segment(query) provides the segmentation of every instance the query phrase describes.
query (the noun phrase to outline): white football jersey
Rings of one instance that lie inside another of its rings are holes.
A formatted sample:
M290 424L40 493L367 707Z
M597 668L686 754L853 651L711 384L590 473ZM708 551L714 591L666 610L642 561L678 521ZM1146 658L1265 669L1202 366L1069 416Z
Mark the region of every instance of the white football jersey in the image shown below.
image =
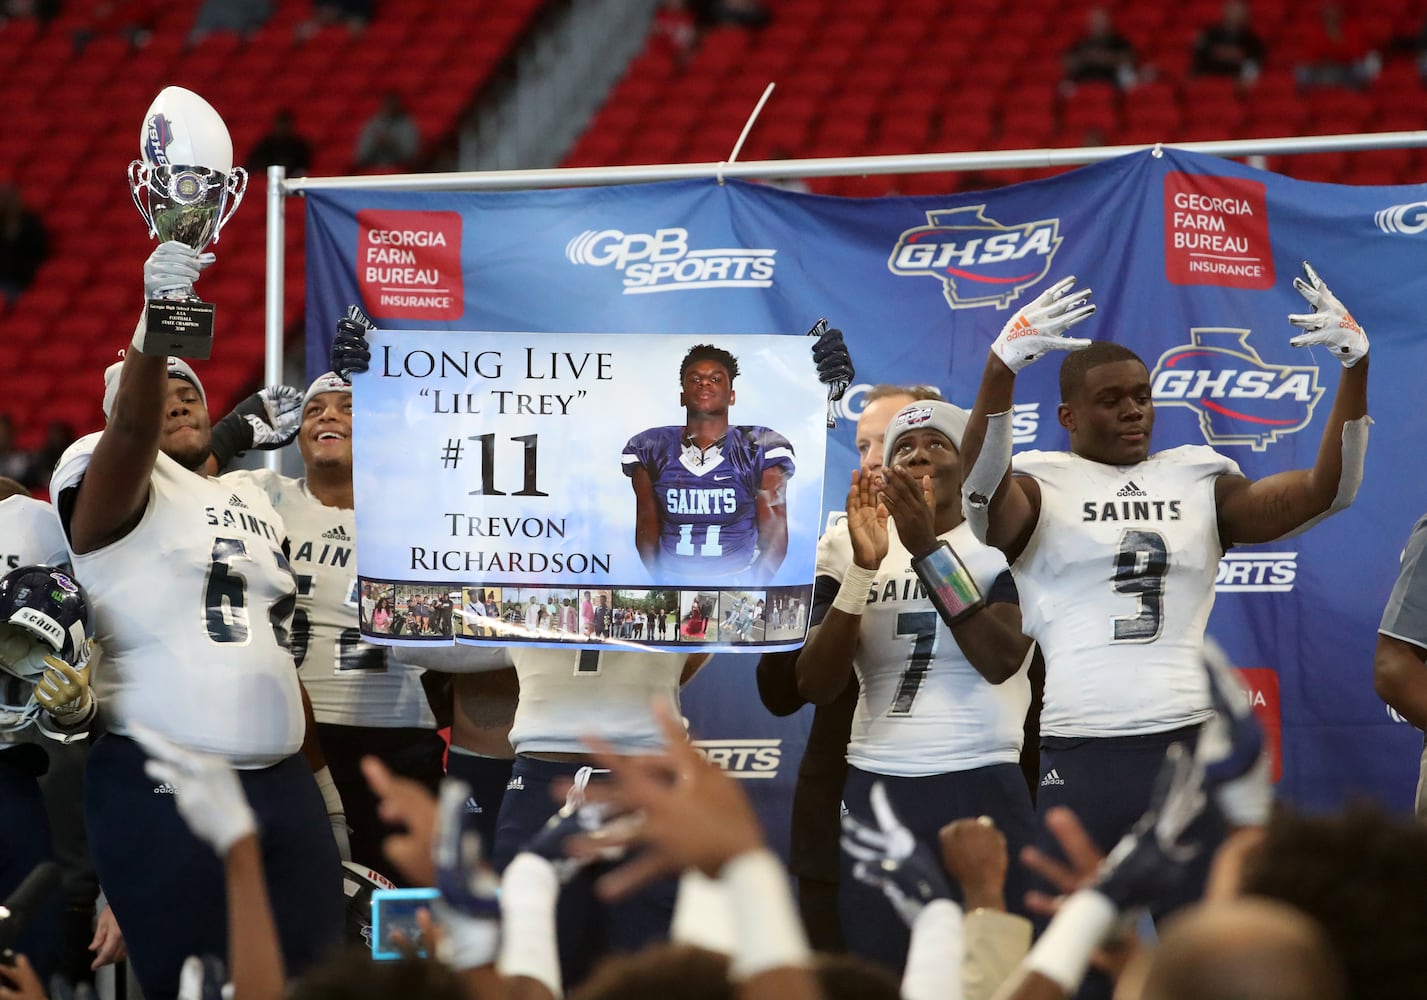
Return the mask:
M62 528L56 512L50 504L22 495L14 495L0 502L0 574L27 565L60 565L68 563L70 559Z
M74 569L90 596L100 653L92 666L92 680L117 732L137 720L184 746L221 755L239 767L267 767L299 750L305 728L297 672L286 643L296 596L294 577L281 550L286 528L265 494L250 484L208 478L189 472L161 452L156 459L146 508L138 524L124 537L83 556L71 552ZM80 483L100 434L83 436L62 455L52 481L52 497Z
M1163 732L1203 721L1212 714L1201 654L1205 627L1213 604L1215 579L1221 554L1214 486L1220 475L1240 473L1237 464L1205 446L1184 446L1160 452L1133 466L1109 466L1065 452L1024 452L1013 459L1013 472L1033 477L1041 486L1041 507L1037 527L1013 567L1021 598L1024 630L1039 643L1048 665L1040 732L1049 736L1117 736Z
M986 681L968 661L911 567L911 556L888 521L889 550L877 572L862 619L854 663L860 686L847 754L848 763L869 772L899 776L940 774L1018 761L1024 737L1024 723L1030 700L1029 680L1024 670L997 686ZM951 544L985 595L1007 567L1003 554L977 541L965 523L939 537ZM816 575L841 582L852 559L851 543L845 520L834 526L819 540Z
M687 657L681 653L663 653L620 650L571 650L535 647L511 647L508 652L519 678L519 699L509 740L516 753L587 753L584 736L599 735L622 753L656 751L664 746L663 735L649 708L654 695L666 699L678 717L680 679Z
M309 491L304 480L282 476L270 470L238 470L220 477L222 482L248 482L265 491L285 523L289 541L289 559L298 584L298 599L292 629L292 650L318 722L350 726L435 728L435 721L422 686L420 668L404 664L391 657L390 648L363 641L359 630L355 516L352 509L326 506Z

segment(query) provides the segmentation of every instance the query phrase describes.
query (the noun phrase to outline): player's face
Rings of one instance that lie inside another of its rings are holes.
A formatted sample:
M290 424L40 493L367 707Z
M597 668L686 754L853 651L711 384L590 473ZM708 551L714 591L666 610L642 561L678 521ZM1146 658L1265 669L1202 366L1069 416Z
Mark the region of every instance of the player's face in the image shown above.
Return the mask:
M874 400L865 407L858 421L856 431L856 445L861 461L860 467L863 474L873 476L875 486L880 484L880 471L884 463L883 446L886 431L894 414L915 400L911 395L897 395Z
M317 467L350 467L352 459L351 441L352 421L352 397L350 392L333 391L318 394L309 401L304 410L298 438L299 447L305 466L310 469Z
M171 377L168 381L160 443L160 450L188 470L198 470L210 455L211 429L208 412L196 388L185 380Z
M947 489L953 489L959 494L961 474L959 451L941 431L926 429L904 432L897 440L894 454L887 456L887 461L890 466L903 468L919 479L928 475L932 476L939 496Z
M1132 359L1099 365L1087 371L1084 383L1074 399L1059 406L1060 423L1069 431L1072 451L1080 456L1106 464L1127 465L1143 461L1149 453L1154 411L1149 375L1144 365Z
M727 369L721 364L712 360L701 360L693 363L685 371L682 380L681 404L693 415L726 415L729 407L736 401Z

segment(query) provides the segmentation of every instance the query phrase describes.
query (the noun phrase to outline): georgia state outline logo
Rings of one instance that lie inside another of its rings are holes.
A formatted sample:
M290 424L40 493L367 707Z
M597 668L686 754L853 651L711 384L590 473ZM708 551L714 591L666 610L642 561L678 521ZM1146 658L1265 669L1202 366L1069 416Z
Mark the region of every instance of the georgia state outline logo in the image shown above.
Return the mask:
M992 306L1002 310L1047 274L1061 241L1058 217L1008 225L985 216L985 204L926 212L928 224L903 231L888 260L889 270L896 275L933 277L943 282L945 298L952 309Z
M1280 438L1306 428L1325 389L1319 384L1319 369L1312 365L1278 365L1265 362L1247 341L1251 331L1233 328L1191 328L1189 343L1171 348L1161 355L1151 374L1153 398L1156 406L1184 406L1197 411L1205 442L1211 445L1241 445L1261 453Z

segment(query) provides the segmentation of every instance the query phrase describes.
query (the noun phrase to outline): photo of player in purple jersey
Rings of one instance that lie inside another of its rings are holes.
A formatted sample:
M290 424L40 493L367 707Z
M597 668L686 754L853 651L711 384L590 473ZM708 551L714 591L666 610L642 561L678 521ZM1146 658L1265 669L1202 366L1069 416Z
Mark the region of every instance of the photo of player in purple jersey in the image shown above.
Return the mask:
M729 424L729 411L737 399L733 384L739 372L738 360L727 351L703 343L690 349L680 365L680 403L687 411L684 425L648 428L630 439L622 455L623 470L631 479L636 499L635 543L644 566L662 582L704 582L717 579L737 584L767 582L774 577L787 552L787 483L796 470L793 446L783 434L763 426Z

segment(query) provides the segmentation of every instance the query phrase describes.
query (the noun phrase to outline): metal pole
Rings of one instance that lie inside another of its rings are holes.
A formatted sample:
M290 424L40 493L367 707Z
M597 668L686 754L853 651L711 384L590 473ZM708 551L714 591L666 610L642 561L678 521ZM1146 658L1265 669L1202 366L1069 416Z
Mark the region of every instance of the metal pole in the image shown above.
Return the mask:
M771 179L807 177L946 172L1083 165L1162 146L1224 157L1427 147L1427 131L1417 131L1235 140L1221 140L1165 144L948 153L760 161L466 172L407 175L295 178L287 182L286 191L358 189L377 190L499 190L642 183L686 179L748 178Z
M285 168L280 165L270 165L267 172L267 229L264 324L265 351L264 372L264 385L275 385L283 382L284 351L283 323L284 311L285 235ZM280 450L265 451L263 458L265 468L276 472L279 468Z

